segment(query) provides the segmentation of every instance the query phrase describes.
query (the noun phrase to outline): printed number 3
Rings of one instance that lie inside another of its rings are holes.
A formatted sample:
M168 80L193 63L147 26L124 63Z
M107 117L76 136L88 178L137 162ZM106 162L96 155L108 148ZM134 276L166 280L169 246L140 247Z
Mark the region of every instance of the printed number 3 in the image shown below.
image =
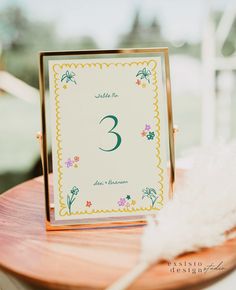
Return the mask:
M121 136L116 132L112 130L115 129L118 123L118 118L113 115L108 115L101 119L101 121L99 123L100 125L102 121L103 123L103 120L108 119L108 118L113 120L114 121L114 125L110 131L107 132L113 134L116 136L117 140L116 145L111 149L103 149L99 147L102 151L109 152L116 150L121 144L122 137L121 139Z

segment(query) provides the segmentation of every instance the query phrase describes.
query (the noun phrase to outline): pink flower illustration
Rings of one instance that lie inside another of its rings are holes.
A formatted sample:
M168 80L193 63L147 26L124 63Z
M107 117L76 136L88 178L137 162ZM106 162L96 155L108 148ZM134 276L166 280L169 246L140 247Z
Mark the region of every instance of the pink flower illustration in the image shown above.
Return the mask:
M126 203L126 199L124 198L120 198L119 202L118 200L118 205L120 206L124 206Z
M144 137L148 134L143 130L141 133L141 136Z
M77 162L81 159L80 158L79 156L75 156L74 159L75 162Z
M141 82L138 78L136 81L137 86L138 85L142 84L141 83Z
M92 204L92 202L90 201L86 201L86 207L90 207Z

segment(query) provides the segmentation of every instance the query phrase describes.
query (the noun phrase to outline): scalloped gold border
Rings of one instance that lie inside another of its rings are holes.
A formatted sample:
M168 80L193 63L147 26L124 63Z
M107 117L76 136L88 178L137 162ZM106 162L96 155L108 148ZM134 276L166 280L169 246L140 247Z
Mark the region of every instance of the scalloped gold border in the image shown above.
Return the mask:
M63 175L61 161L62 163L62 156L61 133L60 124L61 117L60 110L58 78L59 73L56 70L57 65L61 70L65 67L70 68L74 66L76 68L80 66L83 68L88 67L94 67L98 66L102 69L103 66L109 67L113 65L117 67L117 66L121 65L122 67L136 65L147 65L151 69L152 73L153 79L152 83L154 87L154 108L155 116L153 117L157 119L156 127L157 129L157 144L156 148L157 154L156 153L157 161L157 167L159 170L158 176L160 177L159 182L158 182L160 186L159 191L159 195L162 200L156 203L163 206L163 194L164 188L163 183L164 177L163 175L164 171L161 165L162 161L160 155L160 116L158 104L158 85L156 67L157 69L157 62L154 60L150 60L148 61L144 61L125 63L91 63L65 64L67 63L53 65L54 79L54 93L55 97L56 117L56 133L57 155L58 180L59 200L60 207L59 214L61 216L67 216L88 214L103 213L131 212L135 212L155 210L161 210L157 207L140 208L124 209L111 209L86 211L80 211L69 213L65 204L63 195L62 186Z

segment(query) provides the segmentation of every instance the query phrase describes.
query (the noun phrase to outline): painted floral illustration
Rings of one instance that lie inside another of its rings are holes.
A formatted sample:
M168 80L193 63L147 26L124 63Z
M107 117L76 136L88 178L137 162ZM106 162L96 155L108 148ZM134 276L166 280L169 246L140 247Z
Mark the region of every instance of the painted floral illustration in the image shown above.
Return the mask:
M75 73L72 71L67 70L64 74L62 74L61 78L61 82L65 82L64 81L67 83L72 82L75 84L76 84L75 77Z
M118 200L117 205L118 203L119 207L123 207L128 208L131 206L133 206L137 203L136 202L133 198L132 200L132 196L129 194L128 194L124 197L122 197Z
M74 161L77 162L80 160L79 156L74 156Z
M141 80L137 79L136 82L137 85L141 85Z
M142 137L146 137L147 140L153 140L155 136L155 135L154 131L151 131L151 126L148 124L146 124L144 128L145 129L141 131L141 135Z
M136 84L141 87L144 88L146 88L147 84L150 84L150 81L151 71L147 68L146 67L138 71L138 73L136 75Z
M65 163L67 168L69 168L73 166L73 162L69 157Z
M92 202L90 201L86 201L86 207L91 207L92 206Z
M148 134L147 133L144 129L141 133L141 136L144 137Z
M80 158L79 156L74 156L74 158L68 158L65 162L65 166L68 168L72 167L77 168L78 168L79 164Z
M147 137L148 140L153 140L155 136L155 133L153 132L149 132L146 137Z
M118 202L119 207L120 206L124 206L126 203L126 199L124 198L120 198Z
M152 208L154 206L156 201L158 198L157 193L155 189L146 187L146 188L141 191L143 192L142 199L146 198L150 199Z
M136 201L134 200L132 200L131 203L132 206L136 205Z
M71 209L72 205L74 202L79 192L79 188L75 186L74 185L70 192L71 193L67 194L67 204L69 211L70 215L71 213Z

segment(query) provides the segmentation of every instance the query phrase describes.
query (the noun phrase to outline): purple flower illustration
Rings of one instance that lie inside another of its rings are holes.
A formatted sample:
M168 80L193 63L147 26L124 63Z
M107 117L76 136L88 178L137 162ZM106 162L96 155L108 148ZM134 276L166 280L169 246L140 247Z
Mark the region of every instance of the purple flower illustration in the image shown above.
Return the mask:
M73 166L73 162L69 157L68 159L65 163L67 168L69 168Z
M145 127L145 131L149 131L151 128L151 126L146 124Z
M118 200L118 205L120 206L124 206L126 203L126 199L124 198L120 198L119 202Z

